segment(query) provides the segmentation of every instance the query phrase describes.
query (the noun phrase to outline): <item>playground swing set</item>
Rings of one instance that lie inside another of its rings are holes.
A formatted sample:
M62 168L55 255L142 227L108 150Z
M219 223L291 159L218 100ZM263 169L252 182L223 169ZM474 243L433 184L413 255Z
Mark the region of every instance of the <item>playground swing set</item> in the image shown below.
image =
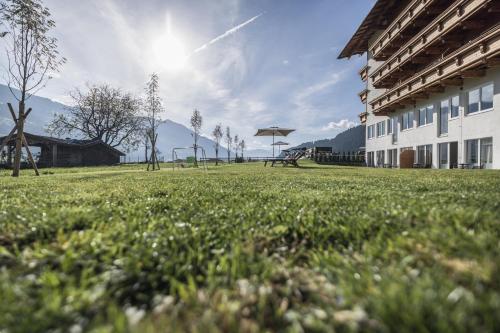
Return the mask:
M178 151L186 151L192 150L194 154L194 156L198 156L198 152L201 151L201 157L200 162L202 162L202 167L205 172L209 169L208 168L206 161L207 161L205 149L203 147L199 146L191 146L189 147L177 147L172 149L172 167L175 172L176 166L177 168L181 168L183 167L183 163L179 161L181 161L178 156ZM195 163L197 162L196 160Z

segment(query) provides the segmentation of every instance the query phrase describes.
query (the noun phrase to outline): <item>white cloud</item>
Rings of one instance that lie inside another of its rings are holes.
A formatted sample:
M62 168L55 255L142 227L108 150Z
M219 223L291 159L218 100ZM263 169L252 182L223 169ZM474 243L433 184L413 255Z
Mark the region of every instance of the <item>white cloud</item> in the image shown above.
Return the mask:
M343 119L337 122L330 122L325 126L321 129L324 131L333 130L343 130L348 129L354 127L358 125L356 122L351 121L347 119Z

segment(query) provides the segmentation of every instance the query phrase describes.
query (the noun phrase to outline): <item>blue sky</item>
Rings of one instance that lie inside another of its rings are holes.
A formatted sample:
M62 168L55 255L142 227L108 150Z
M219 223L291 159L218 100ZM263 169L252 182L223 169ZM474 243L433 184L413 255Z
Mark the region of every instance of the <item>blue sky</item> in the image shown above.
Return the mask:
M357 115L364 109L356 94L364 88L357 74L365 59L337 60L338 54L374 3L374 0L142 0L45 0L57 24L54 34L58 37L61 53L69 60L58 75L38 94L63 102L68 102L68 93L74 86L83 87L86 82L109 83L140 95L150 72L160 73L161 92L166 106L165 117L186 125L194 107L201 111L205 121L203 132L208 135L216 123L231 126L233 133L245 138L250 148L269 148L269 139L252 137L256 128L276 125L298 129L286 140L293 144L311 140L333 137L346 127L358 122Z

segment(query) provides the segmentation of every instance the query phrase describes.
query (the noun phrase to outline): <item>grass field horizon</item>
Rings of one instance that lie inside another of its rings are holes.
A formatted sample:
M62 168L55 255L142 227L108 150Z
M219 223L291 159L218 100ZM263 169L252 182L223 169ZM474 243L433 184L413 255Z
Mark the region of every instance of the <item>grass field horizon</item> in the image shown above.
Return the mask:
M126 165L111 167L41 169L41 177L34 177L31 170L23 170L20 179L12 179L7 170L0 171L0 332L153 332L158 331L195 332L492 332L500 329L500 172L492 170L393 170L319 165L301 160L301 168L264 168L263 163L211 166L207 172L191 168L172 170L168 163L158 172L146 172L143 165Z

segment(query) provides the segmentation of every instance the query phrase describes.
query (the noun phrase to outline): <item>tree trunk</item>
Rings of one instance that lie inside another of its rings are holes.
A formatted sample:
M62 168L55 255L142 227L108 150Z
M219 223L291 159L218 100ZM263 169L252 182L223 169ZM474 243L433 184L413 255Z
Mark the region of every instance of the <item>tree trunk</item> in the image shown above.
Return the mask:
M228 150L227 148L228 154L228 164L230 164L230 152L229 148L230 149L228 144Z
M13 171L12 176L14 177L18 177L20 172L21 157L22 151L22 141L24 129L24 110L25 106L23 100L19 104L19 115L17 121L17 131L15 151Z
M148 163L148 145L146 141L145 150L145 162Z
M216 166L218 166L218 149L217 147L215 151L216 155Z
M194 152L194 166L197 167L198 167L197 156L197 150L198 146L197 145L197 140L195 137Z

